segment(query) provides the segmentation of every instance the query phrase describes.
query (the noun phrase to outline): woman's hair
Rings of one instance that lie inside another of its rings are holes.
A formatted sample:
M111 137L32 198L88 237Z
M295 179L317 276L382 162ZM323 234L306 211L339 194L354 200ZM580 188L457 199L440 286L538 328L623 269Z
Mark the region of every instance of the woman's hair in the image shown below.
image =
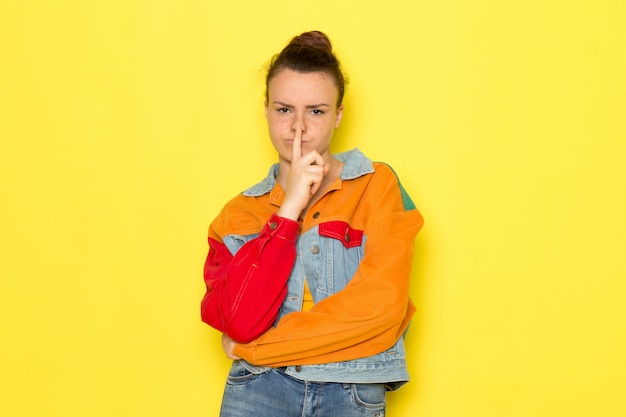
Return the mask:
M302 73L322 72L330 76L338 90L338 106L342 103L346 81L339 62L335 55L333 54L331 42L325 34L319 31L309 31L301 34L293 38L287 46L278 54L273 57L270 63L266 78L266 100L269 100L268 95L268 88L270 80L282 70L287 69Z

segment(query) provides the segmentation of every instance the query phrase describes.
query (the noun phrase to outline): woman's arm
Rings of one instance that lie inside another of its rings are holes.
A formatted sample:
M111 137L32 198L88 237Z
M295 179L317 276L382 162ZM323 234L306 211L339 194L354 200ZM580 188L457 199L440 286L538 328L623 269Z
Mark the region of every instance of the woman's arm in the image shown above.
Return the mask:
M276 320L281 305L287 291L287 282L295 260L295 244L299 227L299 223L273 215L263 227L259 236L248 242L233 256L218 236L209 236L210 249L204 266L204 278L207 290L201 304L201 315L203 321L237 341L245 343L255 339L268 329Z

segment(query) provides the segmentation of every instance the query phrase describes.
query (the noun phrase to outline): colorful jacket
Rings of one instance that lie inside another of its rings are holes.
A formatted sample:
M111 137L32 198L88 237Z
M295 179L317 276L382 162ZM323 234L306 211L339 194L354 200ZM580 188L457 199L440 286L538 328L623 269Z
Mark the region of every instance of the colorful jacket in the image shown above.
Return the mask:
M229 201L211 225L209 232L210 249L205 265L204 276L207 289L201 306L202 320L239 342L234 351L253 372L262 372L268 367L288 367L286 372L300 379L341 382L401 382L407 380L403 335L415 310L409 292L414 238L424 223L422 217L388 165L371 161L356 149L334 156L344 163L341 175L302 217L300 223L279 217L276 213L284 196L284 190L276 181L278 165L273 165L266 179ZM305 278L316 303L310 311L300 311Z

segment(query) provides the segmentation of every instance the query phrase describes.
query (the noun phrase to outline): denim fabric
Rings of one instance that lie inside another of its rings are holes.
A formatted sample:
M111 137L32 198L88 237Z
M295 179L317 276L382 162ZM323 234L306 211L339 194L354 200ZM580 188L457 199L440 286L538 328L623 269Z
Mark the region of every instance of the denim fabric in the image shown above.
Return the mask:
M309 382L300 380L287 375L283 368L267 369L259 373L252 373L238 361L234 361L227 380L221 408L220 417L256 417L260 416L283 417L305 417L309 416L322 417L384 417L386 408L385 387L380 384L360 384Z

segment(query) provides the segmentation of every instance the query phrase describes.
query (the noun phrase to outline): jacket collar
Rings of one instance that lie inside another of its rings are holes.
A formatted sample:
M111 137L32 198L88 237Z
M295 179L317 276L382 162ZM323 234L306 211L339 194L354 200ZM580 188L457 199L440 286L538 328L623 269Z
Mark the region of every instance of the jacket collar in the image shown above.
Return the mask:
M351 180L367 174L373 173L374 169L372 161L363 154L359 149L355 149L345 152L333 155L338 160L344 163L340 177L342 181ZM276 179L279 169L278 163L271 166L267 176L264 180L249 188L242 193L246 196L257 197L268 193L273 189L276 184Z

